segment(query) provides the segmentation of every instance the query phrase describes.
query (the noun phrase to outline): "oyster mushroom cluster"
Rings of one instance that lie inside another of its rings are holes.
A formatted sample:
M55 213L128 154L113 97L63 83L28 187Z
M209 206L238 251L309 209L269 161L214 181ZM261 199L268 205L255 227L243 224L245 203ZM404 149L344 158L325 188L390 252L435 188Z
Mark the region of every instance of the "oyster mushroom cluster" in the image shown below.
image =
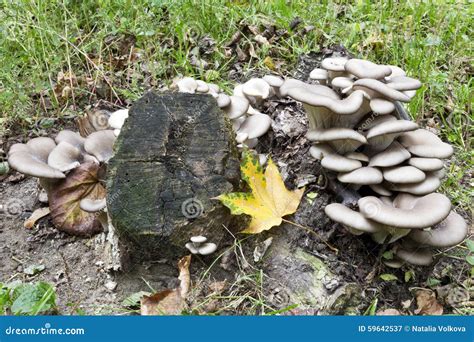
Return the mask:
M393 267L399 267L405 262L418 265L429 265L432 261L432 247L440 248L457 245L464 240L468 230L467 225L463 218L452 210L450 200L445 196L436 192L444 175L444 160L453 154L453 149L428 130L418 128L417 123L402 119L397 114L402 102L409 102L421 85L418 80L408 77L403 70L395 66L379 65L366 60L336 57L323 60L320 68L314 69L309 76L318 84L310 84L297 80L287 79L279 89L280 93L301 102L307 113L309 124L307 139L313 142L310 152L311 156L321 162L322 167L337 174L337 180L365 195L358 202L358 212L338 203L329 204L325 209L326 214L333 220L342 224L352 233L357 235L368 233L379 243L391 243L398 241L394 248L395 258L386 262Z
M177 82L179 92L211 94L216 100L218 105L226 114L230 120L236 135L236 140L239 147L243 147L254 148L258 142L258 138L264 135L270 129L272 121L270 116L262 113L258 110L262 105L264 100L268 99L275 95L278 88L284 82L281 78L269 75L263 78L253 78L243 84L238 84L233 90L233 95L228 95L221 91L217 85L208 83L188 77L183 78Z
M54 139L47 137L40 137L34 138L24 144L20 143L12 145L8 153L8 163L15 170L26 175L39 178L40 183L48 195L49 204L54 221L56 215L61 224L55 224L57 228L73 235L91 235L102 231L104 220L103 215L92 216L85 219L86 223L82 228L78 224L78 230L74 228L74 220L78 215L72 210L83 211L89 213L99 213L105 209L105 188L101 186L99 177L105 173L106 164L113 154L113 147L116 137L113 129L106 129L98 130L83 138L80 133L69 130L60 131ZM89 177L88 173L94 173L94 177ZM76 172L82 167L84 172ZM99 222L90 222L96 219ZM98 198L99 194L104 196Z

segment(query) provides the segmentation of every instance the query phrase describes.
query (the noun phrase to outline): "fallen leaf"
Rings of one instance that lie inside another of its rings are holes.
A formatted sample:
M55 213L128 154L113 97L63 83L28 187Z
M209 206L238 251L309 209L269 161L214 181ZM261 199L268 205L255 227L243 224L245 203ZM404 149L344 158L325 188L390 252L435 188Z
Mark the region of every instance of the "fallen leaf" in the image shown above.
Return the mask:
M175 289L167 289L154 294L150 296L144 295L140 301L140 311L141 315L179 315L186 307L185 299L190 289L190 277L189 268L191 260L191 255L181 258L178 262L178 267L180 272L178 278L180 281L179 287Z
M222 203L230 209L233 215L247 214L252 217L250 224L243 232L245 233L256 234L281 224L284 216L292 214L297 210L304 192L304 188L292 191L287 190L282 179L278 169L271 159L268 160L268 165L264 173L262 167L257 158L247 151L245 151L242 159L241 168L242 179L250 186L251 193L234 193L224 194L217 197Z
M415 310L415 314L424 315L443 315L443 305L439 304L437 300L434 292L430 290L418 290L415 295L417 303L417 309Z
M397 276L394 276L396 275L385 273L387 274L382 274L379 276L382 280L387 281L393 281L398 280Z
M34 211L31 215L24 223L24 227L29 229L33 228L36 222L40 219L46 216L50 213L50 209L47 207L42 207L44 208L39 208Z
M105 188L100 184L98 176L100 169L99 165L92 162L82 164L69 173L65 179L60 181L52 190L50 194L50 207L53 223L57 229L77 236L89 236L101 232L103 228L100 222L97 214L83 211L80 207L80 202L82 198L99 199L104 198L106 193Z
M275 70L276 67L274 62L272 58L270 56L266 56L268 57L265 57L264 62L263 60L265 66L269 69L271 70Z

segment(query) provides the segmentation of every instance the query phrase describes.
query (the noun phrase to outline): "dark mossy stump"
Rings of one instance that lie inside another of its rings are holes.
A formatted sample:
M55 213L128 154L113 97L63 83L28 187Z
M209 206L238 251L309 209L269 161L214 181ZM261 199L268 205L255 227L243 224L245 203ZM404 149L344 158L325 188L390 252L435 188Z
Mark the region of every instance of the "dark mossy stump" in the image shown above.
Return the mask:
M225 234L225 227L231 223L230 212L217 201L212 199L220 194L233 191L239 180L239 161L234 145L232 129L223 112L218 108L214 99L209 95L199 95L179 93L148 93L133 105L128 118L115 145L115 154L109 165L107 206L111 221L122 242L130 251L129 255L134 259L175 258L187 251L183 248L192 235L205 235L210 242L219 243Z

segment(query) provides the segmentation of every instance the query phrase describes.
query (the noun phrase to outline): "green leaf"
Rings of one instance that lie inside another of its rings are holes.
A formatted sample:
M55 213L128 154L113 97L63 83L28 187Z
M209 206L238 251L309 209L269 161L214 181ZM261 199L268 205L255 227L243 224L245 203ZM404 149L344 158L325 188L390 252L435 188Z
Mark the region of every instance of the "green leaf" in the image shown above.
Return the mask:
M394 255L393 251L387 251L383 253L382 257L387 260L391 260L393 259L393 255Z
M373 316L377 314L376 313L378 302L378 297L374 298L369 307L368 307L364 313L364 315L369 315Z
M146 291L141 291L132 294L126 298L122 301L122 306L130 308L140 307L140 301L143 296L151 296L151 293Z
M413 277L415 276L413 271L411 270L407 271L406 271L404 275L404 279L406 283L415 278Z
M474 266L474 255L469 255L466 257L466 261L472 266Z
M385 273L387 274L382 274L379 276L382 280L387 281L394 281L398 280L398 277L392 274L391 274Z
M16 287L13 291L12 298L13 302L11 306L12 313L16 315L35 315L40 313L44 313L48 311L56 308L56 297L54 289L49 283L42 282L31 284L22 284Z
M429 277L427 280L427 285L430 287L436 286L442 283L441 282L441 281L435 278Z
M466 245L470 251L470 252L474 253L474 241L472 240L466 240Z

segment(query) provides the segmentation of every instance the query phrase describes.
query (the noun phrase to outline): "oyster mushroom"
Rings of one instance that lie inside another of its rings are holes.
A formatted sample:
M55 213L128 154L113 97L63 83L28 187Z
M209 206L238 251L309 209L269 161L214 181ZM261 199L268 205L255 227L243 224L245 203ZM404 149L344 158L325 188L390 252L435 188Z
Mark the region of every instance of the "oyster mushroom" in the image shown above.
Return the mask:
M96 157L98 161L103 162L107 162L113 155L113 145L116 139L115 133L111 130L101 130L103 131L98 131L91 134L86 138L84 145L86 152Z
M242 91L249 101L254 104L260 104L262 101L270 96L271 88L267 82L262 79L258 78L253 78L246 82L242 86Z
M327 143L332 146L337 153L346 154L344 153L353 152L359 147L363 144L366 144L367 142L366 138L361 134L349 128L345 128L333 127L335 128L321 129L311 129L306 133L306 138L311 141L321 143Z
M11 167L21 173L34 177L50 179L58 179L65 178L65 175L59 170L52 167L47 164L47 160L50 153L56 146L55 141L49 138L39 137L31 140L25 144L13 144L8 154L8 162Z
M331 57L329 58L325 58L321 63L321 67L326 70L328 71L328 79L330 82L333 78L337 77L344 76L346 75L345 67L344 67L348 60L348 58L344 57Z
M198 86L198 84L194 78L189 77L185 77L181 79L176 83L176 84L178 88L179 92L188 93L195 93Z
M396 138L404 133L404 132L416 130L419 126L415 123L410 121L404 120L389 120L381 123L369 129L366 136L369 144L372 151L382 151L386 149L394 140Z
M417 183L421 182L425 180L426 176L424 172L412 166L396 166L388 168L383 170L383 176L386 181L393 183L401 184L408 183Z
M413 230L409 235L411 239L422 244L437 247L447 247L454 246L462 242L466 237L468 233L468 227L464 219L458 214L453 211L451 211L447 218L435 225L431 229L419 230Z
M389 66L376 64L370 61L359 59L354 58L347 61L344 65L344 69L349 73L355 76L360 79L382 79L392 74L392 70Z
M185 247L193 254L209 255L215 252L217 248L217 245L213 243L206 242L207 238L203 236L194 236L190 238L191 242L186 243Z
M265 134L269 130L272 121L269 115L263 114L255 114L248 117L241 125L236 134L246 134L248 139L254 139L259 137Z
M402 145L411 153L418 157L431 158L443 159L448 158L453 154L453 150L452 146L443 142L434 134L424 129L418 129L411 132L407 132L400 136L399 140Z
M446 218L451 210L451 203L447 197L438 193L431 193L431 194L414 199L410 208L404 209L388 205L382 202L379 198L372 196L362 197L358 202L359 209L362 215L375 221L386 225L398 228L415 228L420 229L434 225L440 222Z
M384 229L384 226L381 224L366 218L358 212L351 209L339 203L331 203L324 208L326 215L334 221L341 224L352 232L356 231L356 235L359 235L361 233L375 233L380 231Z
M353 171L345 173L340 173L336 176L338 180L343 183L349 183L356 186L357 189L360 185L365 185L378 184L383 181L383 177L382 173L379 169L371 167L363 167Z
M310 73L309 77L311 80L315 80L319 82L318 83L322 85L326 85L328 77L328 71L324 69L318 68L314 68Z
M62 141L52 150L48 157L48 165L62 172L66 172L71 170L79 166L82 159L82 154L80 150L76 147L72 145L65 141Z
M434 171L442 169L444 165L443 161L439 159L435 158L425 158L413 157L408 160L408 164L417 168L423 171Z
M410 158L410 153L400 144L396 141L393 141L385 150L374 155L370 159L368 166L376 167L389 167L397 165Z
M228 115L229 119L233 120L245 115L249 107L249 101L244 97L236 96L234 95L229 97L231 101L229 105L225 107L223 107L224 112Z

